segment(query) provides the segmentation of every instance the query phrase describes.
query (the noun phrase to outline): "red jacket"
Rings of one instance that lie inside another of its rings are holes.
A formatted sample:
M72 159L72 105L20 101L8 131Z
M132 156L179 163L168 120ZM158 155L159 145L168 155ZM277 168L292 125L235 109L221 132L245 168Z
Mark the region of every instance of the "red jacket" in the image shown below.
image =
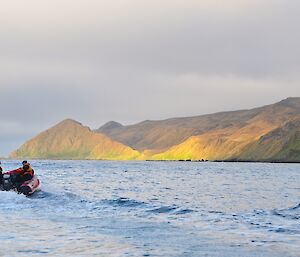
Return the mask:
M22 166L24 167L21 167L12 171L8 172L11 173L12 173L20 175L21 177L25 177L32 178L34 174L34 170L32 168L29 163L26 164Z

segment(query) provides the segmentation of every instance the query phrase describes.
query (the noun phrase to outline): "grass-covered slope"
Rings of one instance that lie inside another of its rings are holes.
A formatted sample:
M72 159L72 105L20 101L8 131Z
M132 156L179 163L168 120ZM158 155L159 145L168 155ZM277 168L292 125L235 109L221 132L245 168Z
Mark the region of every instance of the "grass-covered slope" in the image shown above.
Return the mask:
M135 125L127 126L115 126L110 129L99 129L113 138L132 146L146 153L143 157L144 159L161 160L199 160L203 159L216 160L226 160L230 159L245 160L273 160L276 158L283 161L300 161L300 157L297 153L297 133L291 135L289 122L294 121L300 118L300 98L288 98L278 103L250 110L221 113L187 118L179 118L160 121L146 121ZM260 139L269 136L272 142L267 144L259 141ZM299 128L299 123L294 124L295 129ZM277 135L275 131L282 131Z
M291 161L300 162L299 146L300 108L300 98L289 98L277 103L250 110L228 112L185 118L176 118L159 121L145 121L135 125L125 126L116 122L110 122L103 126L98 131L93 131L72 120L66 120L40 134L27 142L10 156L16 158L45 158L68 159L78 159L143 160L147 159L154 160L197 160L206 159L210 160L271 161Z
M244 148L242 149L240 153L236 155L236 160L267 161L279 161L296 162L300 162L300 120L296 120L288 122L281 127L275 129L265 135L261 137L256 141L252 142Z
M180 159L187 160L185 159L198 160L204 159L213 160L224 160L230 158L240 152L244 147L269 131L273 128L268 122L260 122L245 124L239 126L231 127L223 129L215 130L196 136L192 136L182 143L172 147L168 150L152 156L152 159L159 160L176 160Z
M281 126L287 122L292 120L300 116L300 98L289 98L280 102L255 109L218 113L193 117L181 118L176 118L158 121L146 121L133 125L125 126L111 122L99 128L97 132L103 133L113 139L140 151L145 151L164 152L183 143L187 140L194 136L200 136L204 140L209 141L203 136L210 136L213 134L218 137L222 137L222 133L216 134L225 130L228 135L233 134L237 138L239 133L241 137L244 137L243 127L246 131L252 126L251 134L254 134L254 139L259 136Z
M98 133L95 133L88 128L73 120L68 119L41 133L21 146L20 148L11 154L11 158L34 158L57 159L135 159L139 154L139 152L135 151L129 147L112 140L106 136Z

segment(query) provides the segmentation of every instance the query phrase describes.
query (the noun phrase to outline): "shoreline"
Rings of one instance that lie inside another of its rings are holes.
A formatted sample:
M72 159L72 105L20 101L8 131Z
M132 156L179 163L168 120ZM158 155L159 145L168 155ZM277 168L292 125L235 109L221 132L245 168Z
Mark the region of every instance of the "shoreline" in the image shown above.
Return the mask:
M54 159L40 158L29 158L23 157L25 158L1 158L1 160L17 161L25 159L37 161L39 160L42 161L114 161L119 162L117 161L130 162L137 162L135 161L142 162L201 162L199 163L206 162L212 162L216 163L220 162L229 163L285 163L296 164L300 164L300 161L293 161L273 160L238 160L234 159L224 160L208 160L204 159L198 160L187 159L169 160L153 160L149 159L141 160L120 160L114 159L116 160L104 159L70 159L66 158L66 159L62 158L60 159L52 158Z

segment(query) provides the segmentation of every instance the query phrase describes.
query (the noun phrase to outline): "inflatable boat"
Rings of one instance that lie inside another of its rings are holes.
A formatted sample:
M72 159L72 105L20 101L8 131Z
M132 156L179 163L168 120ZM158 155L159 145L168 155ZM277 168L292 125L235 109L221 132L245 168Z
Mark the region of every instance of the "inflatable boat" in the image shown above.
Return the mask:
M0 183L0 190L5 191L10 191L12 190L17 192L21 194L23 194L27 196L32 194L39 188L40 182L38 178L34 175L32 179L24 182L20 185L17 185L16 181L16 177L17 175L16 171L9 171L11 172L7 172L3 173L3 176L2 183Z

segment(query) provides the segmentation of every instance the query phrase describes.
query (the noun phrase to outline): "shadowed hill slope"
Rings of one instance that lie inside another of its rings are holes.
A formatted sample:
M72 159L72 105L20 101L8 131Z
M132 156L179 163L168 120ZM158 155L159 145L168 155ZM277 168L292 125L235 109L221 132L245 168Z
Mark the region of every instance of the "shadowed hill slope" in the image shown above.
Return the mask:
M299 161L300 157L300 119L286 123L284 126L275 129L265 135L261 137L256 141L251 143L241 150L241 153L236 156L236 160L248 160L255 161L253 160L270 161L283 161L294 162Z
M300 98L288 98L278 103L250 110L245 110L212 114L194 117L182 118L176 118L159 121L145 121L135 125L125 126L117 126L110 129L104 129L105 127L100 127L97 132L103 133L110 137L131 147L140 151L148 150L152 153L161 153L175 149L177 153L185 153L176 155L176 159L186 155L186 148L190 149L199 146L199 140L203 143L205 148L210 148L211 154L207 154L202 158L221 158L228 157L240 151L246 145L252 141L271 131L300 116ZM222 144L237 145L234 149L226 147ZM185 150L179 150L178 146L183 147L184 142L188 144L184 146Z
M95 131L91 130L72 120L66 120L43 132L23 145L10 156L14 158L39 158L78 159L143 160L147 159L152 160L196 160L205 159L212 160L287 161L300 162L300 145L299 140L300 128L300 98L288 98L280 102L254 109L219 113L193 117L168 119L160 121L145 121L135 125L125 126L119 123L111 121Z

